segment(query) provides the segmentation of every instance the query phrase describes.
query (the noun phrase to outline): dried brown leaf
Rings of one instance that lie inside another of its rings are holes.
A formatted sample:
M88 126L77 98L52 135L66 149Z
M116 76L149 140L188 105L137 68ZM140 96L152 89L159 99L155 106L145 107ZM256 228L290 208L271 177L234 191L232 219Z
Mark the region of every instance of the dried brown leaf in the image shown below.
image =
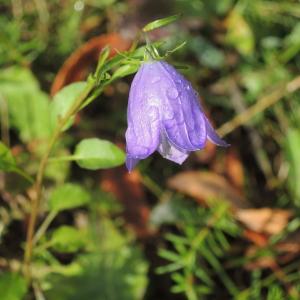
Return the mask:
M168 186L173 189L177 190L194 198L202 203L206 203L210 199L223 199L228 201L234 209L251 207L245 198L242 197L238 191L230 185L230 183L223 177L215 173L211 172L191 171L186 171L178 174L172 177L168 181Z
M102 35L98 37L93 38L89 40L75 51L65 62L59 71L54 80L53 84L51 88L51 94L52 96L62 88L67 85L73 82L84 80L91 68L95 66L97 61L98 61L99 55L102 49L107 46L110 46L111 50L110 56L114 56L116 54L116 50L121 51L127 50L130 46L130 41L123 38L119 35L115 33L111 33L106 35Z
M278 234L281 233L288 223L288 221L292 214L290 211L281 209L261 208L256 209L243 209L236 211L236 218L247 227L247 228L256 232L263 233L270 235Z

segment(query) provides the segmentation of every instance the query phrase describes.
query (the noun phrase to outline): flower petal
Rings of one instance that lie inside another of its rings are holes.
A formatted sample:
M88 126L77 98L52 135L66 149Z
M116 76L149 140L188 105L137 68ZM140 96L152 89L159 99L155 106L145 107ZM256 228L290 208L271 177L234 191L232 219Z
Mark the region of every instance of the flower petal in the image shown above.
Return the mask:
M131 172L139 161L139 159L136 159L131 157L127 155L126 160L126 166L129 172Z
M134 78L130 91L127 115L128 121L128 128L125 135L126 137L126 152L131 158L138 159L143 159L147 157L155 151L159 143L160 128L159 107L159 100L154 101L150 101L149 96L145 91L149 90L148 86L149 84L147 76L149 72L145 63L137 73Z
M160 62L160 66L165 75L168 85L165 89L165 94L163 98L163 108L162 112L163 116L163 124L169 139L177 148L186 150L187 151L193 151L201 149L205 146L206 140L206 126L204 116L198 98L197 94L193 89L190 83L170 65L164 62Z
M207 134L207 138L213 143L219 146L226 147L230 146L231 145L225 142L225 141L221 139L211 125L208 119L205 116L206 124Z
M165 158L175 162L179 164L181 164L185 161L189 154L190 153L184 150L181 150L172 145L164 133L161 136L161 141L158 147L158 150L161 155Z

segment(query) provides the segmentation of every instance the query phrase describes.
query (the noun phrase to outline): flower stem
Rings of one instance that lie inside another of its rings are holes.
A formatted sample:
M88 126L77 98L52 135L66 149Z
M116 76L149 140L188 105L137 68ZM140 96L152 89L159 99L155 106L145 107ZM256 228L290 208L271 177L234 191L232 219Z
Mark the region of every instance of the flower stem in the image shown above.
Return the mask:
M69 109L65 116L61 119L56 128L50 140L44 155L40 162L38 171L34 185L35 193L31 201L31 207L28 226L27 230L27 234L25 247L24 262L24 268L25 276L29 281L31 278L31 270L30 266L31 262L33 249L34 245L34 234L41 201L42 197L42 191L44 175L47 164L51 153L54 146L63 130L64 127L70 118L80 109L81 105L85 100L95 86L95 80L89 80L85 89L78 97L73 104Z

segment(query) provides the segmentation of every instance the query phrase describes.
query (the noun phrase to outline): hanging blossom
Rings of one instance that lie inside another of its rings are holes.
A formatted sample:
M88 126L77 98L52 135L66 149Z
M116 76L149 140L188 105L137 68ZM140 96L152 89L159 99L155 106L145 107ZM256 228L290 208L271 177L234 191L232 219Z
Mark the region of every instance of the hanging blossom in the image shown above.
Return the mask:
M130 89L127 115L128 121L128 127L126 133L126 166L130 172L139 161L148 157L156 150L164 157L181 165L188 156L190 152L203 149L206 143L207 139L219 146L227 146L229 145L218 136L205 115L201 106L198 100L198 95L192 87L190 82L185 79L174 67L163 61L148 61L143 63L134 78Z

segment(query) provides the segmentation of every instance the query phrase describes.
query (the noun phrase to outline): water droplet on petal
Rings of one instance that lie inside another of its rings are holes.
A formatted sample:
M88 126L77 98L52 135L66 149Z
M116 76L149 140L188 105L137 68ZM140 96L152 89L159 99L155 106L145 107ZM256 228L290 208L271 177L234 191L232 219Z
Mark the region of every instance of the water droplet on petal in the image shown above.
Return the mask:
M178 96L179 95L177 90L175 88L171 88L167 90L167 94L168 98L172 99L176 99Z
M149 115L150 119L152 122L158 120L159 116L159 115L157 107L153 106L150 106L150 107L147 111Z
M164 115L165 119L166 119L170 120L174 118L174 114L173 110L169 109L167 109L164 111Z
M151 81L152 84L159 82L161 78L159 76L155 76L157 77L154 77Z

